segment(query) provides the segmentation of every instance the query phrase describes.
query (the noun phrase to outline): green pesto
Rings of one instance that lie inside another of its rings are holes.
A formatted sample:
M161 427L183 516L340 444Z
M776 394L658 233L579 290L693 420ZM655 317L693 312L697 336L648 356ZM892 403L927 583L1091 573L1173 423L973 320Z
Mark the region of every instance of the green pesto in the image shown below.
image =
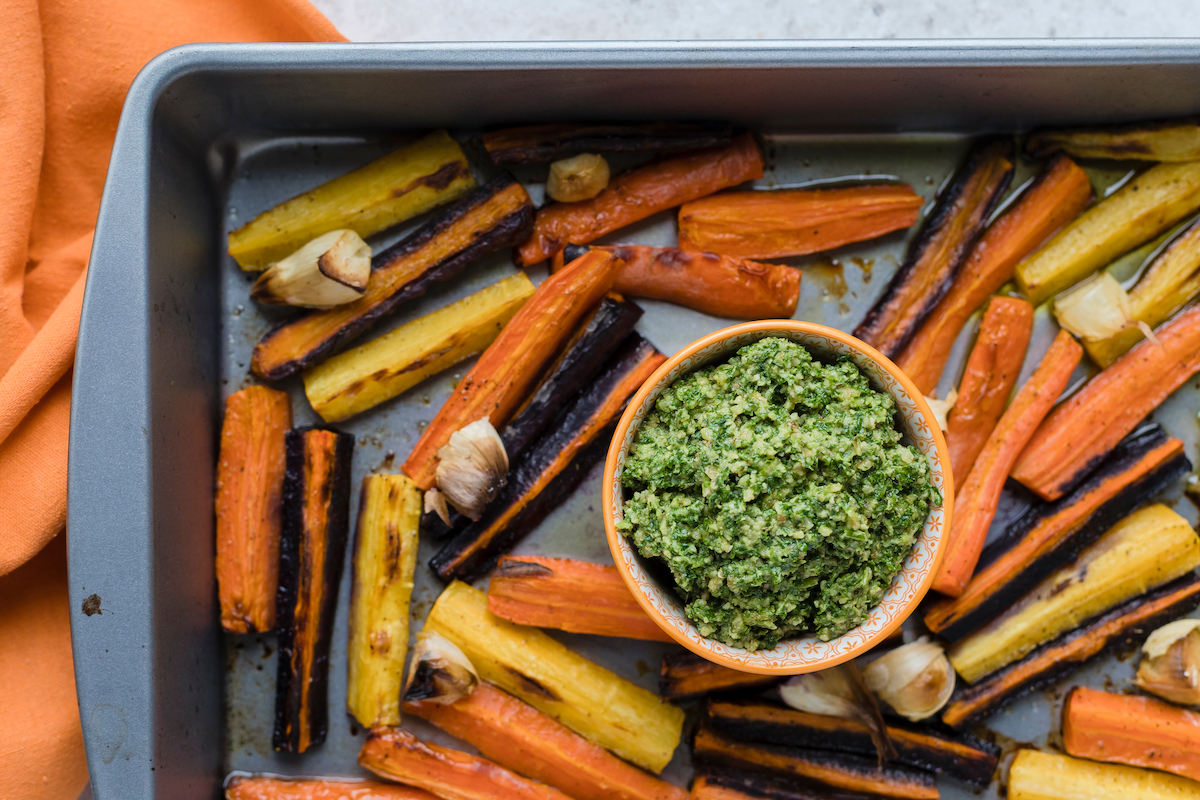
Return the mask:
M664 560L686 605L686 612L704 636L749 650L770 649L786 636L811 634L828 641L860 623L880 600L913 546L931 506L940 502L927 459L914 448L900 443L893 398L872 388L857 366L845 358L827 366L812 358L807 348L774 336L743 347L725 363L696 370L665 390L638 430L623 470L624 518L618 525L644 557Z

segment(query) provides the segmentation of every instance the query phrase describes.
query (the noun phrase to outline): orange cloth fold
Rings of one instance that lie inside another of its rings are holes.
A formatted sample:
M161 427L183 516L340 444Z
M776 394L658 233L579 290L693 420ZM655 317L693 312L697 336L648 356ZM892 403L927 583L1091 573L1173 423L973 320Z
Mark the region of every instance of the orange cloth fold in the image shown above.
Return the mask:
M143 65L161 51L189 42L346 41L307 0L4 0L0 49L0 198L0 448L0 657L0 797L10 800L75 800L87 778L71 662L69 619L80 610L68 608L64 542L57 536L65 524L68 426L71 397L71 375L88 255L114 135L127 88Z

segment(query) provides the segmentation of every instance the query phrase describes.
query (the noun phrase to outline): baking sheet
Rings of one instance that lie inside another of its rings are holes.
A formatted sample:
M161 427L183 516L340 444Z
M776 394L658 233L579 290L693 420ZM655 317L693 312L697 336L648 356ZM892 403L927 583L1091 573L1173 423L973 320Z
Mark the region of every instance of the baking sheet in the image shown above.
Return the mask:
M326 742L301 755L275 753L271 747L276 662L274 636L225 635L225 771L330 776L364 776L356 761L364 734L345 712L347 618L351 559L348 555L339 595L329 686L329 734ZM970 147L970 137L944 134L867 135L818 137L774 134L764 137L769 168L756 187L771 188L823 185L848 179L895 180L911 184L929 202ZM278 202L368 162L410 138L266 138L235 141L237 160L224 188L222 236ZM816 256L787 260L804 270L796 318L851 331L887 285L915 228ZM394 399L335 426L355 435L353 485L372 472L396 472L420 434L472 362L464 362ZM1069 686L1123 687L1132 675L1134 660L1117 653L1072 674L1048 690L1033 693L1010 704L984 723L1009 750L1017 743L1054 744L1061 700ZM514 550L611 563L599 510L602 464L598 464L576 492ZM247 296L252 279L225 255L221 263L222 399L253 381L247 373L252 347L281 314L261 311ZM576 651L638 685L655 691L662 654L681 649L674 645L549 632ZM637 329L667 356L705 334L736 323L658 301L638 300L646 312ZM507 251L468 268L459 278L406 305L366 336L371 338L476 291L515 271ZM1200 380L1194 379L1168 399L1152 417L1184 443L1194 464L1200 435L1195 414ZM411 633L414 638L442 587L427 565L439 542L421 543L413 600ZM663 245L675 244L674 213L665 212L600 240ZM1058 328L1045 306L1040 308L1021 380L1030 375ZM1083 163L1099 195L1129 174L1132 164ZM975 319L963 331L939 388L941 397L954 384L974 334ZM493 174L473 132L451 131L464 146L480 181ZM299 378L281 384L292 394L295 425L319 423L305 399ZM944 777L938 784L944 798L999 797L995 781L984 793ZM421 720L406 716L403 726L424 738L474 751ZM681 746L663 776L684 786L692 774L687 746ZM540 204L545 164L513 170ZM1195 525L1196 509L1181 497L1181 481L1166 492L1163 499ZM1018 495L1005 493L992 534L1023 505ZM420 226L420 220L370 240L376 252ZM1037 164L1019 163L1009 194L1019 190L1036 171ZM613 159L614 170L635 163L639 158ZM544 267L529 272L535 283L546 277ZM353 492L351 519L357 515L358 491ZM912 639L915 621L909 621L905 635ZM697 719L693 708L684 736Z

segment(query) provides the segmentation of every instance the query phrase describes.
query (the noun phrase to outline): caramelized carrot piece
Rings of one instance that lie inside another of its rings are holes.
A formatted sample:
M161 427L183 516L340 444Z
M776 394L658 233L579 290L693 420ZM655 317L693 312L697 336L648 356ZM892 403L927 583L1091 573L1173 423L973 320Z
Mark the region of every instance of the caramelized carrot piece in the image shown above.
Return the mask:
M747 133L735 137L729 146L657 160L617 175L601 193L591 200L574 203L558 203L545 206L537 212L532 236L518 250L515 259L519 266L528 267L548 259L568 244L586 244L605 234L660 212L713 193L763 176L763 158L751 134Z
M1072 373L1082 358L1082 346L1067 332L1061 330L1038 368L1023 387L998 422L956 497L954 518L943 562L933 583L935 591L955 597L961 595L976 566L1005 481L1016 458L1066 387Z
M775 258L810 254L873 238L911 226L917 221L924 200L909 185L880 184L845 188L738 192L724 193L685 204L679 211L679 241L681 249L746 258Z
M235 776L230 779L225 788L225 800L438 800L435 796L423 790L400 785L370 781L307 779L292 779L262 776Z
M1200 714L1149 697L1120 695L1078 686L1068 695L1063 714L1063 743L1069 755L1100 761L1114 762L1165 771L1200 781Z
M523 778L488 760L419 740L409 732L396 728L376 728L371 731L359 754L359 764L382 777L432 792L444 800L572 800L567 795L546 785Z
M439 448L446 444L453 433L486 415L497 429L502 429L526 398L542 371L574 332L577 323L611 288L623 263L610 253L599 251L584 256L542 282L532 296L481 356L471 370L461 381L426 429L401 469L425 491L433 485Z
M970 315L1006 282L1012 279L1016 264L1082 211L1093 195L1086 173L1064 154L1048 163L1034 183L1022 194L1013 207L988 228L974 247L947 294L932 311L896 361L922 393L928 395L936 388L955 341Z
M292 426L289 395L263 386L250 386L231 395L227 400L221 434L216 483L216 565L222 628L238 633L271 631L275 624L285 458L284 434Z
M477 748L482 755L517 773L555 787L576 800L685 800L687 792L619 759L600 746L589 741L530 705L487 683L481 683L471 695L449 704L426 701L404 703L404 711L420 717Z
M715 692L765 688L780 682L782 678L758 675L739 671L710 662L690 652L665 653L662 660L659 681L659 693L666 699L676 701L689 700L711 692Z
M948 418L947 443L950 452L952 471L958 481L965 480L1002 414L1019 375L1033 327L1033 306L1024 300L1006 297L995 297L988 306L960 383L957 401Z
M1156 331L1158 343L1144 340L1095 377L1051 414L1035 434L1016 464L1011 476L1046 500L1056 500L1084 479L1106 454L1174 391L1200 369L1200 304L1194 304Z
M898 356L926 317L945 295L986 224L987 219L1010 182L1013 170L1011 141L995 141L975 151L951 184L943 191L919 234L910 246L904 262L881 297L853 333L891 358Z
M672 641L639 606L615 567L571 559L534 556L504 556L491 578L488 591L488 610L495 615L516 623L577 633L658 641Z

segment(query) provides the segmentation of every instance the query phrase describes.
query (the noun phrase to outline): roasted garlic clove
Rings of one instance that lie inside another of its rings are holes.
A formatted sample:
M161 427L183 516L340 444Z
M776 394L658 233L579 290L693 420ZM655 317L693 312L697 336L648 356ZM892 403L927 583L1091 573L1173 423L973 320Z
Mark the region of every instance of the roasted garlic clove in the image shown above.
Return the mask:
M448 526L451 524L445 496L436 486L424 492L424 505L423 512L426 514L433 512Z
M509 464L503 442L488 418L484 417L453 433L447 444L438 450L439 461L436 472L437 485L449 503L463 515L474 521L479 519L485 507L505 485Z
M957 389L951 389L944 400L940 400L934 397L924 397L929 406L940 429L944 432L948 431L948 415L953 408L957 400L958 394Z
M251 289L251 296L260 303L274 305L288 305L312 308L330 308L359 299L366 289L371 271L371 249L354 230L337 230L322 235L312 240L290 255L272 265L260 276Z
M610 174L608 163L602 156L591 154L583 154L552 163L546 185L546 194L558 202L577 202L594 198L608 185Z
M1136 684L1142 690L1177 704L1188 705L1200 705L1200 619L1181 619L1163 626L1151 633L1143 647L1144 658L1136 674Z
M428 701L443 704L450 704L474 692L479 682L477 671L459 647L436 631L424 630L418 635L409 670L401 696L404 702Z
M896 757L896 750L889 737L877 702L865 685L864 677L854 662L844 664L819 671L795 676L789 679L778 688L779 695L785 704L800 711L858 721L868 727L881 764Z
M878 658L863 669L863 677L867 687L898 714L912 721L923 720L933 715L947 703L954 689L955 673L941 646L922 637L916 641L899 647Z
M1054 299L1054 313L1061 327L1085 341L1099 341L1113 336L1128 328L1139 328L1146 338L1157 343L1155 335L1146 323L1133 318L1129 296L1119 282L1108 272L1100 272Z

